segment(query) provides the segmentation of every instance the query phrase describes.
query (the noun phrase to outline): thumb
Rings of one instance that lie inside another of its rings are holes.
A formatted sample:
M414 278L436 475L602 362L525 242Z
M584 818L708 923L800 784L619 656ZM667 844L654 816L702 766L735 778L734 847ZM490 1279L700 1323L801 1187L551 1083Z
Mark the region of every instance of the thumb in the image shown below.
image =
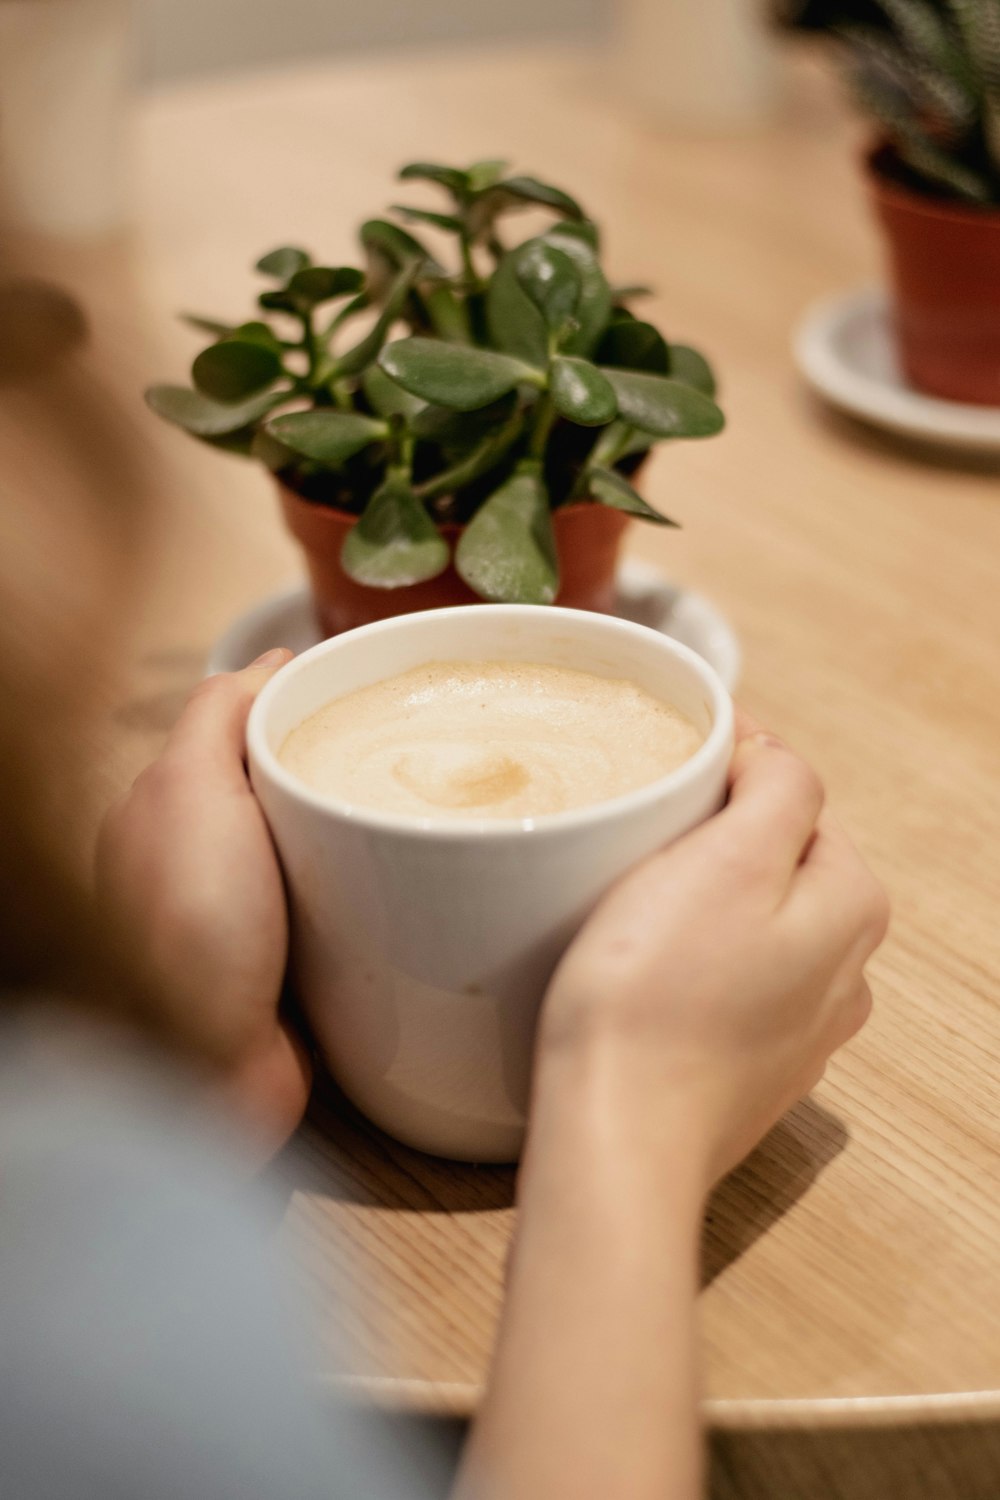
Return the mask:
M239 773L242 780L246 722L252 702L269 680L294 656L288 648L276 648L265 653L241 671L217 674L207 678L195 688L169 738L164 755L169 760L183 758L186 764L196 762L216 774L225 770Z

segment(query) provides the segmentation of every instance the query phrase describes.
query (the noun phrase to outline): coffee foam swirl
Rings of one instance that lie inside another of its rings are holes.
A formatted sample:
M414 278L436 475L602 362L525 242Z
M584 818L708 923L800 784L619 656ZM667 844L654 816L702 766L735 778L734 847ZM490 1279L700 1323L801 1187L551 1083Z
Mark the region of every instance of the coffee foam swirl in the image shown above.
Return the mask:
M534 663L458 663L430 664L344 696L320 709L289 735L278 756L287 769L316 791L356 806L427 819L519 819L545 816L616 797L659 778L685 761L701 743L702 736L680 712L628 681Z

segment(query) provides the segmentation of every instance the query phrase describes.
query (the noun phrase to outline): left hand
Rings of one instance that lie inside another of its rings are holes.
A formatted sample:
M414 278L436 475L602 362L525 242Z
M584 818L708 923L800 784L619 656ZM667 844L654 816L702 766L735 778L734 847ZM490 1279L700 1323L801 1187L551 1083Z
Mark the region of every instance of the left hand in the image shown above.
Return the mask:
M288 920L281 872L262 811L251 790L244 762L245 725L253 698L293 653L276 649L241 672L209 677L194 691L161 756L140 775L130 791L107 815L98 850L99 885L107 910L128 937L138 973L147 978L158 1023L208 1065L219 1100L237 1112L254 1139L250 1144L266 1155L279 1148L300 1123L312 1079L307 1054L279 1012L288 952Z

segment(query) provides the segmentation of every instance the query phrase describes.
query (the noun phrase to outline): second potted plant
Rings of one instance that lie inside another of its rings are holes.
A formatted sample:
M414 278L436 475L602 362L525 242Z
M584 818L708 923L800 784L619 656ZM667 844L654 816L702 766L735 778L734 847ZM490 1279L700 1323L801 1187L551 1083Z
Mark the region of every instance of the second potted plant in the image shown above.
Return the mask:
M432 183L449 195L446 210L398 207L398 216L420 223L454 247L451 265L393 220L373 219L360 226L365 269L317 264L300 248L284 247L261 258L256 267L272 284L259 295L258 318L236 326L191 319L214 339L194 360L191 387L155 386L146 395L154 411L202 440L259 458L277 477L286 522L304 548L321 625L328 634L392 614L478 599L611 609L620 536L630 517L670 526L631 483L649 448L665 439L708 437L723 427L712 371L697 350L667 341L627 305L639 289L612 289L601 267L597 229L568 194L488 160L465 169L415 162L400 177ZM553 220L542 232L509 246L502 236L508 214L530 206L547 210Z
M881 139L866 159L876 212L886 234L900 359L908 379L920 390L954 400L1000 407L1000 7L995 0L874 0L885 16L885 27L838 26L846 52L848 78L860 107L874 120Z

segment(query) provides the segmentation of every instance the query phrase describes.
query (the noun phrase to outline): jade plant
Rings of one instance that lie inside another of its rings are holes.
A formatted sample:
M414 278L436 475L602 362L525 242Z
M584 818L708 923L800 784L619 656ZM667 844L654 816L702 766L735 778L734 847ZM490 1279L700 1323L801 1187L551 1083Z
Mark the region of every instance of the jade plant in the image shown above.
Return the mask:
M644 288L612 288L602 268L597 227L570 195L529 176L508 175L502 161L480 161L465 169L420 162L405 166L399 176L442 189L447 202L433 209L399 205L390 211L444 248L433 250L392 218L371 219L360 227L363 267L318 265L301 249L286 246L264 255L255 268L270 283L258 296L258 317L237 326L188 317L213 340L193 361L192 387L154 386L146 395L155 412L206 442L256 457L305 500L357 514L343 547L342 566L356 581L380 588L406 586L434 577L452 562L475 594L492 601L551 602L559 584L551 511L576 500L606 506L655 524L675 525L643 500L630 480L648 449L666 439L710 437L724 426L711 369L697 350L667 340L629 307ZM513 211L527 208L545 212L542 231L510 244L506 232Z
M849 84L861 109L871 116L890 144L912 184L935 195L945 195L980 204L1000 204L1000 0L873 0L886 19L886 27L842 25L835 27L843 43Z

